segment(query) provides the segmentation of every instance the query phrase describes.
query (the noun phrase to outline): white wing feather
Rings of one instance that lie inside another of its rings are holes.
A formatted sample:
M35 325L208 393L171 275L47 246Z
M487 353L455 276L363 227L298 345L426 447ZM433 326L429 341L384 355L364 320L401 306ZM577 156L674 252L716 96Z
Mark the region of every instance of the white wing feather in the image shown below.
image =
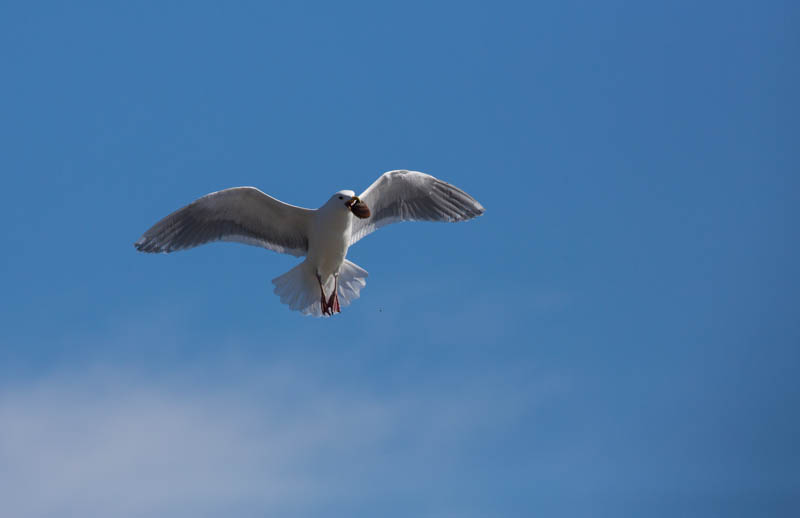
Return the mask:
M138 251L154 253L161 252L167 253L190 248L217 240L239 242L297 256L306 255L308 248L308 232L311 216L315 211L286 204L253 187L235 187L206 195L167 216L151 227L135 244Z
M427 174L413 171L399 170L384 173L359 197L370 208L371 216L365 219L354 219L352 224L350 246L365 236L386 225L402 221L438 221L455 222L468 220L481 215L485 210L482 205L469 195L456 187Z

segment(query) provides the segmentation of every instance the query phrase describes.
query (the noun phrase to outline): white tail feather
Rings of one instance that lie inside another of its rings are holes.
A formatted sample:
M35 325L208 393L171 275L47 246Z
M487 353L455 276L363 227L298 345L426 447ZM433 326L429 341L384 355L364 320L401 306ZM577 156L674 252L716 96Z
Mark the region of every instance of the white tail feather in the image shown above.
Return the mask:
M368 276L368 272L357 265L345 259L340 269L339 278L339 298L340 306L343 307L348 305L360 296L360 291L366 284L366 279Z
M284 274L272 280L275 287L274 292L279 296L282 303L286 304L293 310L299 311L306 315L323 316L320 301L320 294L319 285L313 268L306 260L299 264ZM349 261L345 260L340 268L339 275L339 301L341 307L347 306L360 296L360 291L366 284L367 271ZM334 284L332 277L325 282L325 294L330 297Z

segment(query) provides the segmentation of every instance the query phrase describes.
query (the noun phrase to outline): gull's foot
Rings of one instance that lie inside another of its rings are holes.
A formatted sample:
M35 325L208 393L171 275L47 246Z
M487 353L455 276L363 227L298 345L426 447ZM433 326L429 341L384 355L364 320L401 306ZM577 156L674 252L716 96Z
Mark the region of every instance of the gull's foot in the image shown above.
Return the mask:
M320 305L321 303L322 314L325 315L331 316L332 315L329 304L326 301L324 295L322 295L321 298Z
M338 297L338 290L336 290L331 296L327 303L328 307L331 311L331 314L336 313L341 313Z
M330 304L326 301L324 289L320 275L318 272L316 276L320 287L321 297L320 301L322 313L324 315L332 316L331 308Z

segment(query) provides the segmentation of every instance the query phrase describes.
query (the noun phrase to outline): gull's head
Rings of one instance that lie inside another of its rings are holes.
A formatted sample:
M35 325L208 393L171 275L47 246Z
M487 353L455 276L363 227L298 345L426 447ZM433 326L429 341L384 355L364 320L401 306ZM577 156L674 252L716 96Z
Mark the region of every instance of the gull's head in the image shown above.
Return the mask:
M362 219L370 217L370 211L367 205L356 196L353 190L342 190L333 195L326 204L326 206L341 207L345 210L352 212L357 217Z

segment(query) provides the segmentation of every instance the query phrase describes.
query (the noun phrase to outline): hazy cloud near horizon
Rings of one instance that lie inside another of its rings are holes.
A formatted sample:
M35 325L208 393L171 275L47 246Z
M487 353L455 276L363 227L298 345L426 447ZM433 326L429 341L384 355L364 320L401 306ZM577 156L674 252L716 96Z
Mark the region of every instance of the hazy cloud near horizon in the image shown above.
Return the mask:
M193 375L174 374L158 380L113 369L94 368L89 373L53 376L22 385L6 387L0 398L0 452L4 467L0 472L0 487L4 487L4 509L17 517L65 515L106 516L201 516L262 514L266 512L307 513L330 505L353 506L362 501L364 485L371 485L371 499L418 491L430 491L440 476L470 462L470 444L478 437L502 440L503 430L536 406L537 401L559 391L560 380L545 380L539 389L511 398L511 384L487 384L482 380L405 390L391 394L367 393L330 384L311 370L285 364L274 368L241 367L236 376L210 385ZM446 510L454 511L452 500Z

